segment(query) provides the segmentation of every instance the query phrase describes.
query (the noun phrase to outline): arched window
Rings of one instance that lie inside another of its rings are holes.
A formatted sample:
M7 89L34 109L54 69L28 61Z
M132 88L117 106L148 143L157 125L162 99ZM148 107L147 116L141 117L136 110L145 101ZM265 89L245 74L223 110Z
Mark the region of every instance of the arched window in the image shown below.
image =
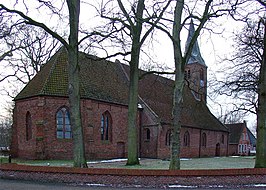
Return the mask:
M171 145L172 137L172 131L170 130L168 130L166 134L165 143L166 146L170 146Z
M27 112L26 115L26 139L28 142L31 138L32 140L32 121L30 112Z
M224 143L224 135L222 133L221 141L223 145Z
M111 116L109 112L106 112L102 114L101 117L101 140L111 140Z
M150 129L145 129L146 135L146 140L148 140L149 142L150 138Z
M204 73L203 69L200 69L200 80L202 80L203 82L204 78Z
M68 139L72 138L72 132L70 122L70 115L68 109L64 107L63 107L57 112L56 116L57 130L57 138L60 139Z
M207 142L207 138L206 133L203 133L202 136L201 145L202 147L206 147Z
M187 77L189 80L191 77L191 72L192 71L188 70Z
M188 131L186 131L184 135L184 140L183 138L184 142L184 146L190 146L190 136Z

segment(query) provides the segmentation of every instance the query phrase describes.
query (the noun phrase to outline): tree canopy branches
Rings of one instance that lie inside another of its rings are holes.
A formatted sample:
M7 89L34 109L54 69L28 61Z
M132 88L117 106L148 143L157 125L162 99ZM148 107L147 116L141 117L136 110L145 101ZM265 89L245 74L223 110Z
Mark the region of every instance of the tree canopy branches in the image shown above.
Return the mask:
M32 79L35 74L39 72L43 64L45 64L60 46L58 41L52 38L49 34L42 30L33 26L28 26L24 24L16 24L9 27L7 26L6 32L3 32L0 37L0 40L2 44L2 54L0 58L1 64L11 71L8 72L0 71L0 82L7 80L10 82L13 81L18 81L21 86L25 85L28 81ZM9 88L5 90L10 90ZM22 87L18 87L19 89Z
M228 74L223 79L219 81L219 88L217 85L216 93L223 95L232 96L236 99L242 99L242 106L234 106L239 111L248 111L251 113L256 113L257 107L257 99L258 89L259 75L262 59L263 61L263 29L257 22L249 21L246 26L241 33L236 35L235 39L236 43L236 49L235 53L231 59L224 60L229 63L229 66L225 68L224 72Z

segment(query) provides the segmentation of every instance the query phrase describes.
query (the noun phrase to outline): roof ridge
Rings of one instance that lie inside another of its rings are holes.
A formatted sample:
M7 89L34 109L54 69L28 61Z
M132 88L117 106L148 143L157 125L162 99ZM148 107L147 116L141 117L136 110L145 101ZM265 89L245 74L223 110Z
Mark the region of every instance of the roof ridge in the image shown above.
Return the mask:
M117 58L114 63L118 64L119 65L127 80L128 83L129 81L129 77L125 70L124 66L122 66L126 64L121 63Z
M151 113L157 118L159 118L159 117L155 112L143 99L143 97L142 99L140 95L138 95L138 97L142 102L148 109L150 112Z
M241 125L241 126L245 124L243 123L239 122L241 123L228 123L224 125L228 125L235 126L237 125Z
M255 138L256 138L254 134L253 134L249 128L250 127L246 127L248 132Z

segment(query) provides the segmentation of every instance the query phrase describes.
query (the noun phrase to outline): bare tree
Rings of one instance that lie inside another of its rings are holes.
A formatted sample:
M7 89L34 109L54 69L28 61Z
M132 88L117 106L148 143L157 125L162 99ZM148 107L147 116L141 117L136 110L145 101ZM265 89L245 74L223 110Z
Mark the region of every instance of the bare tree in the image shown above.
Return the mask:
M266 113L266 96L265 98L266 91L265 87L266 83L266 74L265 57L266 53L265 48L266 35L265 18L261 18L258 23L253 21L249 18L250 14L247 13L238 20L246 22L247 26L244 28L243 32L237 35L236 52L232 59L230 60L231 66L230 68L231 72L225 81L220 82L222 87L217 91L221 94L224 94L228 96L232 96L240 101L240 104L235 104L235 107L233 111L237 112L242 111L242 113L252 113L257 115L257 150L255 167L260 168L266 168L266 148L265 144L266 136L266 127L265 123ZM257 0L262 6L258 8L257 13L265 13L266 4L265 1Z
M39 22L27 15L28 13L28 8L27 4L23 1L23 5L26 9L26 13L15 9L10 9L6 6L4 4L0 4L0 10L1 14L10 13L20 17L20 22L23 23L41 28L62 43L68 52L68 60L69 62L68 67L69 93L70 111L70 115L71 123L73 131L74 149L74 167L87 167L85 156L83 138L83 132L81 124L80 102L79 79L78 52L78 40L79 24L80 4L80 0L68 0L66 1L69 19L69 31L68 42L61 36L55 31L48 27L45 23ZM63 1L60 8L56 8L52 2L48 1L39 1L39 7L45 7L49 9L52 13L60 16L60 11L65 7L65 3Z
M245 116L246 115L244 115L240 112L232 110L225 110L224 113L223 112L220 116L219 115L217 119L218 119L224 124L230 124L239 123L243 121Z
M192 49L201 30L206 22L210 16L208 16L209 12L210 5L212 0L208 1L205 8L204 14L200 21L200 24L195 32L187 50L183 56L182 52L181 43L180 44L181 38L181 31L184 24L182 21L182 15L185 8L185 0L177 0L175 7L174 16L174 20L172 34L168 34L172 40L173 44L174 53L175 71L175 78L173 96L173 106L172 110L173 126L173 133L171 147L171 158L170 162L169 169L173 170L176 169L180 169L180 138L181 120L181 116L183 100L183 90L185 82L184 75L185 70L185 66L192 51Z
M266 54L266 48L265 50L266 44L266 22L265 18L261 20L260 24L263 24L264 31L263 42L263 58L261 64L260 73L259 73L258 94L258 99L257 128L257 137L256 154L256 158L255 167L258 168L265 168L266 166L266 115L266 66L266 58L265 60Z
M188 11L188 16L182 22L183 13L189 5L186 5L184 0L178 0L175 7L173 29L172 34L168 33L168 36L172 39L174 51L175 69L175 79L173 97L173 107L172 111L173 125L173 135L171 149L171 159L169 169L175 170L176 169L180 169L180 139L181 119L181 115L183 103L184 87L185 81L184 77L185 67L188 61L193 49L193 47L201 31L209 19L212 18L221 16L227 13L231 10L233 6L230 6L229 2L218 2L211 0L209 0L203 3L203 10L201 14L193 9ZM189 18L193 18L198 21L198 25L187 48L185 53L183 55L180 40L181 42L181 32L186 22ZM193 7L197 7L197 1Z
M5 108L7 115L6 116L0 115L0 147L6 147L4 148L10 147L11 143L12 122L12 118L13 108L14 107L12 103L9 103Z
M236 43L235 52L232 59L223 60L231 66L226 67L223 72L226 73L225 80L217 81L215 92L221 95L231 96L230 97L241 100L233 104L233 108L232 112L242 112L242 114L250 113L257 114L258 104L257 100L258 94L258 84L259 78L260 64L263 58L263 32L262 28L258 28L258 22L249 21L245 27L240 34L237 34L235 39Z
M8 117L3 117L1 118L0 116L0 147L10 147L11 135L11 131L12 119Z
M141 48L150 34L154 31L155 26L157 25L170 4L172 0L167 0L160 2L155 2L140 0L123 2L120 0L110 0L106 1L102 1L101 5L103 5L99 11L100 16L110 21L108 25L105 25L105 29L111 29L106 32L102 31L96 33L103 38L108 38L118 43L118 45L121 49L119 53L114 53L114 55L119 55L126 56L130 54L130 58L129 63L130 67L129 86L129 94L128 117L128 156L127 165L134 165L139 164L138 155L137 132L137 115L138 93L139 71L139 65L141 53ZM114 12L114 7L118 5L118 13ZM108 5L112 5L111 9Z
M110 17L101 13L101 17L107 18L111 20L111 28L117 30L116 23L117 21L123 26L119 28L119 31L126 31L126 29L130 29L126 34L130 36L132 40L132 44L130 66L130 88L137 90L137 78L136 74L138 66L134 62L138 62L139 51L140 45L134 43L134 33L138 28L134 26L134 22L132 22L131 18L135 19L136 26L138 26L138 21L141 19L153 27L165 32L169 36L173 43L175 64L175 85L173 105L173 139L171 149L171 160L170 169L180 169L180 160L179 156L180 152L180 147L179 138L181 125L180 120L183 99L184 75L184 69L192 51L195 42L205 24L209 18L220 16L232 9L230 3L229 7L223 2L214 3L210 0L203 3L203 12L201 13L196 11L197 3L193 4L191 10L189 7L183 0L176 1L174 15L174 19L170 19L169 14L163 19L163 22L152 22L152 19L142 18L136 17L140 3L144 5L144 1L137 1L132 4L130 13L134 13L132 17L128 11L127 13L125 8L120 5L124 5L118 0L119 5L125 18L121 19L120 14ZM181 42L181 31L190 17L198 20L198 27L184 55L182 53ZM135 127L134 123L136 119L134 115L129 115L129 138L130 138L135 139L135 132L131 131L131 125L135 131ZM129 114L136 113L137 101L137 92L134 96L136 98L130 100L129 107ZM136 140L132 141L129 139L129 146L133 143L136 150ZM187 11L187 16L183 21L183 10ZM134 163L138 163L136 156L136 151L134 152ZM121 44L127 44L125 40L121 40ZM130 159L130 147L129 148L128 164ZM140 39L140 32L136 37ZM133 91L130 91L130 96L133 95ZM142 35L146 37L147 32ZM173 27L169 27L169 23L173 26ZM172 33L168 30L172 28ZM107 10L105 7L101 10ZM169 13L172 14L171 9L170 9ZM114 1L106 1L109 3ZM127 55L128 51L123 55ZM131 108L131 101L133 103ZM139 41L143 43L143 40ZM154 73L153 71L148 73Z

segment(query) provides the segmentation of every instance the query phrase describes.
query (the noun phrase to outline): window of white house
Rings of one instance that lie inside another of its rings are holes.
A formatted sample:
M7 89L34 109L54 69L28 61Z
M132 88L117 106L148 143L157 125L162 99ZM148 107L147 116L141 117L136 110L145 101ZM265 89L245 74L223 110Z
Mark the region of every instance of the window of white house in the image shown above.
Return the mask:
M239 154L244 153L245 153L249 150L246 149L248 148L247 144L239 144L239 146L238 150Z
M70 115L68 109L66 107L62 107L57 113L56 115L57 131L57 138L60 139L71 139L72 137L72 131L70 123Z
M239 144L238 149L238 153L242 153L242 146L243 145Z

